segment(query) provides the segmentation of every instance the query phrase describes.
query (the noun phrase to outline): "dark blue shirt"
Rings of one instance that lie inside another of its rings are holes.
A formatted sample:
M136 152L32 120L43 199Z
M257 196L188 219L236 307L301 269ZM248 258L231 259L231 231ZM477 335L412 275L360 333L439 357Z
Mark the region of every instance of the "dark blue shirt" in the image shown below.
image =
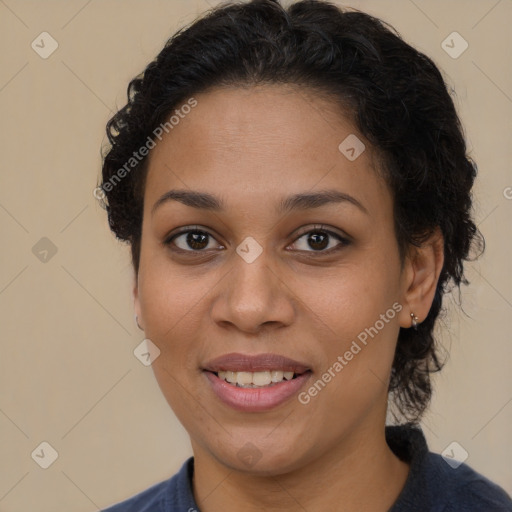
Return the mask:
M404 426L386 426L386 439L390 447L397 456L410 464L410 470L405 486L394 504L388 512L512 512L512 500L504 490L463 463L454 470L440 455L429 452L424 435L418 427ZM192 480L195 460L191 457L184 462L178 473L171 478L155 485L125 501L107 509L102 512L201 512L193 497Z

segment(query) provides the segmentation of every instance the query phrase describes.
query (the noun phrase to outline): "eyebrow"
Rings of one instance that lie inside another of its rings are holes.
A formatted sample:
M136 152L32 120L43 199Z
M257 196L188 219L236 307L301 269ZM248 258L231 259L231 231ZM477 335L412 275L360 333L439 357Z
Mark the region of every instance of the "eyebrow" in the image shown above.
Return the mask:
M308 192L295 194L282 199L278 204L277 211L280 214L288 213L294 210L302 210L318 208L328 204L333 204L346 202L355 206L367 215L370 214L360 201L350 195L334 189L329 189L316 192ZM162 205L170 201L177 201L189 207L217 212L221 212L225 210L225 203L219 198L211 194L197 191L181 190L169 190L158 199L154 205L151 212L152 214Z

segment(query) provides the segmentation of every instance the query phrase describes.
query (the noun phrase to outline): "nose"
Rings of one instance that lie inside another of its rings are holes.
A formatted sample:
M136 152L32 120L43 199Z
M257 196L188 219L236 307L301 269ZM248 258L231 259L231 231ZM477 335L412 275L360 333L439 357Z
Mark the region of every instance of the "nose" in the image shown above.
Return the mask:
M234 254L231 269L219 285L218 294L215 298L211 311L213 321L223 327L233 326L241 331L253 334L270 327L275 328L292 325L296 312L297 296L286 281L285 275L272 265L264 250L256 260L249 263L237 254Z

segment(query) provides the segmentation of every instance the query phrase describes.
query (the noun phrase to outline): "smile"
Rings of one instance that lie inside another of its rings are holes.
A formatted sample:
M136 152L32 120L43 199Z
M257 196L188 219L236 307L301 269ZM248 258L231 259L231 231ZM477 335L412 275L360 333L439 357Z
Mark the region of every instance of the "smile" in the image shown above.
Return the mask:
M221 371L217 372L217 376L221 379L235 386L245 388L252 388L269 387L281 382L291 380L299 375L299 374L292 371L276 370L269 371L260 371L256 372L240 371Z
M275 408L291 399L301 392L312 375L310 369L300 374L276 370L274 376L275 380L283 374L283 378L278 381L262 385L254 384L253 381L262 382L259 378L264 378L266 383L275 371L253 372L231 372L225 371L216 373L205 369L202 373L206 377L208 386L213 393L214 398L218 399L222 403L239 412L264 412ZM229 374L231 379L237 378L235 383L229 382L218 374ZM244 384L238 383L239 378ZM285 373L287 377L292 377L286 380ZM265 376L260 377L261 373Z

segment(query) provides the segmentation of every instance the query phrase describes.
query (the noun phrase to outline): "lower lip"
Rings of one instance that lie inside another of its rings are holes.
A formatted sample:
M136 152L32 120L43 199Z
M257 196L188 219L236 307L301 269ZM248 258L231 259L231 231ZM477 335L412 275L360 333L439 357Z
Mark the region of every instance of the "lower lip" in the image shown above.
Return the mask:
M285 380L281 382L268 387L254 388L247 388L237 387L228 383L209 371L203 371L210 383L214 392L221 401L237 410L247 412L259 412L271 409L281 404L299 392L311 375L310 371L304 373L295 378L288 381Z

